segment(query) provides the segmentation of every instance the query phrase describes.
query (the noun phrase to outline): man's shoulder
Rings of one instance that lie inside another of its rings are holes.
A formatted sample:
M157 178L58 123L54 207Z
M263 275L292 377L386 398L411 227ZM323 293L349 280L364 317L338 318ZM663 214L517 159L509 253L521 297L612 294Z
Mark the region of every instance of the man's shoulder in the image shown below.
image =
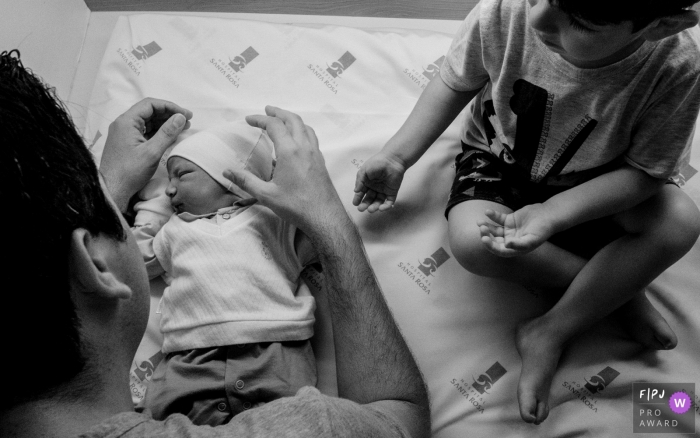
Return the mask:
M220 436L237 437L302 436L337 437L372 436L383 437L396 437L407 436L404 430L388 415L364 405L358 404L349 400L323 395L315 387L304 387L299 390L296 396L279 399L255 409L246 411L238 415L228 424L217 427L199 426L193 425L187 417L179 414L170 415L165 421L155 421L147 413L143 414L132 412L118 414L95 426L81 436L87 438L128 438L145 436L158 438L163 437L216 437Z
M220 428L213 428L206 426L195 426L186 416L179 414L173 414L163 421L153 420L149 413L125 412L116 415L93 427L85 433L80 435L81 438L132 438L141 437L164 438L172 437L173 438L196 437L206 438L210 437L229 436L234 437L238 435L231 435L229 430L225 431Z
M135 412L124 412L113 416L102 422L92 427L86 432L80 435L81 438L112 438L133 436L129 433L139 427L144 423L153 421L149 415Z

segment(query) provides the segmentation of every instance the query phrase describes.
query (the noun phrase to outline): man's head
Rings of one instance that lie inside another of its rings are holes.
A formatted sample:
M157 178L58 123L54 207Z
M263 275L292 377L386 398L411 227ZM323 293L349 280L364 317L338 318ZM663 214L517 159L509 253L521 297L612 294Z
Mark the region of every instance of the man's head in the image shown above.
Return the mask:
M528 0L530 6L529 15L529 24L547 47L575 65L586 68L599 67L619 61L633 52L645 41L654 41L668 37L697 24L698 20L697 13L687 9L699 0L618 0L614 1L594 0Z
M97 238L115 247L124 247L130 235L125 233L123 220L103 191L93 158L53 90L24 68L16 51L0 53L0 195L5 209L0 228L3 234L5 261L0 266L0 276L5 284L0 329L4 335L5 347L21 376L32 376L18 379L18 389L7 388L0 408L11 406L23 400L46 396L54 388L68 382L86 369L91 349L81 331L84 323L75 298L76 289L88 283L75 276L82 266L74 264L75 244L92 245ZM99 256L95 255L90 262L101 263ZM95 269L109 269L101 265Z
M227 123L195 134L185 139L173 148L168 158L167 167L170 182L165 192L171 199L172 206L178 213L187 212L194 214L206 214L231 205L238 200L252 197L222 176L223 172L234 163L240 163L244 168L265 181L270 180L274 168L273 145L266 133L258 128L251 127L243 120Z

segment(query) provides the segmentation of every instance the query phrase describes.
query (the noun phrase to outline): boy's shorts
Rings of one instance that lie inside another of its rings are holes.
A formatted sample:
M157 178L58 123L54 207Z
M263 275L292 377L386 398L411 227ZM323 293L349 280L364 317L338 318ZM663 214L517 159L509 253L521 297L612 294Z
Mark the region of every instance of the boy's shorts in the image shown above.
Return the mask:
M446 219L452 207L463 202L473 200L485 200L503 205L515 211L527 205L540 203L574 186L568 185L533 183L526 176L518 174L516 169L503 162L490 153L462 143L462 152L455 158L456 172L445 212ZM608 217L584 223L551 237L550 242L588 259L604 246L623 235L623 230ZM611 165L591 170L585 175L585 179L590 179L612 170L621 164L613 162Z
M145 408L151 411L154 419L162 420L174 413L180 413L189 417L195 424L216 426L227 423L237 414L243 411L283 397L294 396L303 386L315 386L317 377L315 360L309 340L244 344L191 350L171 353L158 365L146 392Z
M472 200L485 200L499 203L515 211L527 205L543 202L555 195L573 187L573 185L555 185L530 182L529 176L518 174L518 169L505 163L489 152L462 144L462 152L455 158L456 172L445 213L446 218L451 208L462 202ZM602 170L595 173L594 177L605 172Z

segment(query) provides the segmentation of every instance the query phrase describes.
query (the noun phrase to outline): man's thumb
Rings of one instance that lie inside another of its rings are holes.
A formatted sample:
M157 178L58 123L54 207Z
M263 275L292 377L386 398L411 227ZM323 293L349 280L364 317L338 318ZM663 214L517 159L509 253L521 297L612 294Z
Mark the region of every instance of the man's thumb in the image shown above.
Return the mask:
M178 113L173 115L166 121L149 141L154 147L160 150L161 154L175 141L184 128L187 121L184 115Z
M265 182L241 166L235 166L226 169L223 173L223 176L244 191L261 201L265 198L264 191Z

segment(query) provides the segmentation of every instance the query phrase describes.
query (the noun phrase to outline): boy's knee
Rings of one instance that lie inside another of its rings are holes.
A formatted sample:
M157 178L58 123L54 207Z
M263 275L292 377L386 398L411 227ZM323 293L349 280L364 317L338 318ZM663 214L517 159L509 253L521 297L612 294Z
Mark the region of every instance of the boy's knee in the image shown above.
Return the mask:
M672 253L684 253L690 250L700 235L700 211L693 200L683 192L674 187L668 186L661 195L661 202L650 205L656 212L645 219L647 223L644 227L658 242L657 250Z
M690 250L700 235L700 211L692 199L687 196L677 196L669 204L669 212L667 216L668 223L666 229L671 231L665 235L670 246L686 251Z
M472 273L479 276L503 278L508 275L507 263L505 259L495 255L481 242L481 233L476 223L480 220L486 219L485 210L490 209L505 212L511 212L509 208L487 201L473 200L456 205L452 208L448 217L448 227L450 247L453 255L463 268Z
M494 260L495 256L490 253L486 247L481 241L477 227L473 234L461 232L458 233L450 232L450 247L453 255L460 265L468 271L474 274L482 276L496 276L497 260Z

